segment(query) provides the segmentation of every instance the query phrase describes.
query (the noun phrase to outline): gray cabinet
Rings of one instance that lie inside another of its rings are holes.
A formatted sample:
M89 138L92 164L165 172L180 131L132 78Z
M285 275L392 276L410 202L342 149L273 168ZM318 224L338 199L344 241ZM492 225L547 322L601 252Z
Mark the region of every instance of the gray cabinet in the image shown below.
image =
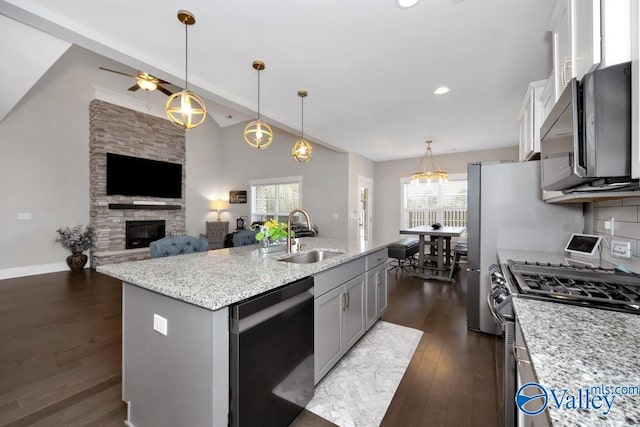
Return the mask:
M316 384L335 364L340 359L342 346L341 337L343 318L343 305L344 301L343 292L343 287L338 287L316 299L314 303L314 314L315 318L314 327L314 361L315 366L314 375Z
M340 359L359 339L365 333L365 258L363 257L318 274L314 278L315 284L314 321L314 376L316 385Z
M365 294L366 308L366 329L368 330L381 316L386 309L387 305L387 269L388 251L386 248L368 256L366 266L367 270L366 279L366 290Z
M387 262L367 272L366 291L366 326L367 330L379 319L386 309L387 305Z

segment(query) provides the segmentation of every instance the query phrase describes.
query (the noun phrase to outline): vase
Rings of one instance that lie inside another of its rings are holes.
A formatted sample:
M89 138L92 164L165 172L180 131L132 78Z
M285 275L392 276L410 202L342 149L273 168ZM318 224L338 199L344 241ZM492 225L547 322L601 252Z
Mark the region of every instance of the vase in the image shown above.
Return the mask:
M73 271L82 271L87 262L88 258L87 256L81 252L74 252L65 259L69 267Z

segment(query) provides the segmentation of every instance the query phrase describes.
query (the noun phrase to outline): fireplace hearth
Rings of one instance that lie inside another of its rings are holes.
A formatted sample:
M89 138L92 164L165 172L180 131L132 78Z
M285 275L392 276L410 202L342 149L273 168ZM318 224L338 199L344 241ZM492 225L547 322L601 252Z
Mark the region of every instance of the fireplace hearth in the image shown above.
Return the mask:
M125 249L131 249L149 247L151 242L165 237L165 220L146 220L142 221L126 221Z

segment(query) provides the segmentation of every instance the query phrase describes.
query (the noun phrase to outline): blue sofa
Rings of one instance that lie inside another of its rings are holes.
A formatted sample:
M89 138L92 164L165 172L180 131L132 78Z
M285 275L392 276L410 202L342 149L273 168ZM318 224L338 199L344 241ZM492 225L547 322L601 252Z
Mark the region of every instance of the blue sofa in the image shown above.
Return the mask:
M209 249L209 244L207 238L199 238L191 236L169 236L150 243L150 250L151 258L156 258L190 253L208 251Z

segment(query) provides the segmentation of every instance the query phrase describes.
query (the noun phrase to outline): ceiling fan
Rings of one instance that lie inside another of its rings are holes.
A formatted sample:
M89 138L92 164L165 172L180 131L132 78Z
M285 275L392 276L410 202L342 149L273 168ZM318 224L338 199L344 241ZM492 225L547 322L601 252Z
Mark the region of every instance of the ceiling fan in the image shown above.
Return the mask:
M149 91L158 90L168 96L172 96L172 92L160 85L162 84L170 84L170 83L146 73L147 72L139 71L136 75L132 75L127 73L115 70L108 69L103 67L99 67L99 69L122 75L136 79L136 84L127 89L130 91L135 91L141 88L144 90Z

